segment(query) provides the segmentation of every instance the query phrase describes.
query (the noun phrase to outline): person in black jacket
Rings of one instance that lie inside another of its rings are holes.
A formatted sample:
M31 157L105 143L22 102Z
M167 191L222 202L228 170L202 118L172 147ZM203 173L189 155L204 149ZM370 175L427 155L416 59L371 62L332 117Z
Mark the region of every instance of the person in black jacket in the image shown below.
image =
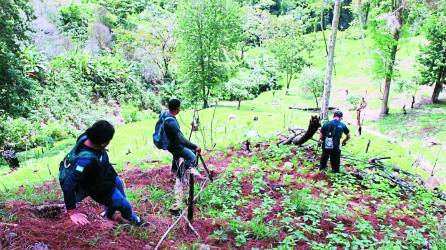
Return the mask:
M193 167L196 160L196 153L201 153L201 148L187 140L181 131L176 117L179 113L181 109L181 104L180 100L174 98L169 101L168 105L169 111L161 114L160 118L165 121L165 128L166 134L170 141L168 151L173 155L172 166L172 171L176 176L175 188L174 188L176 200L170 210L174 213L179 211L182 202L184 173L187 169L188 170L195 175L201 177L197 170ZM182 157L184 160L184 164L180 167L179 161Z
M106 211L101 215L111 219L116 211L120 211L122 216L133 224L139 226L144 224L143 220L134 213L130 204L126 197L122 182L109 161L108 155L105 149L113 137L115 131L113 126L108 122L104 120L100 120L95 123L82 134L78 139L74 152L77 156L73 163L74 168L61 182L61 186L68 215L73 223L77 225L84 225L89 223L85 214L81 213L76 210L76 204L88 196L100 204L106 206Z

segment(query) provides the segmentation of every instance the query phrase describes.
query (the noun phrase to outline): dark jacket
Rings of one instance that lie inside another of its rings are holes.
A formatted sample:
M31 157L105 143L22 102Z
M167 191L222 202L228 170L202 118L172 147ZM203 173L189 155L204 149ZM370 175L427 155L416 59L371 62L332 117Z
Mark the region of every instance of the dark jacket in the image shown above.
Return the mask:
M343 133L348 134L349 134L349 130L345 124L340 121L336 119L332 119L334 120L328 122L323 125L321 129L323 146L322 148L325 149L325 139L330 132L332 133L333 143L333 150L339 150L340 146L340 141Z
M87 150L95 154L99 160L99 162L91 159L78 158L74 163L75 169L66 178L62 186L64 196L64 200L67 210L70 210L76 208L76 193L80 192L84 192L94 200L106 206L111 204L111 197L116 187L116 180L117 174L116 172L110 163L106 150L97 151L82 144L78 149L77 152Z
M179 123L178 123L177 119L168 112L165 112L161 114L161 118L164 119L168 117L172 117L174 119L169 119L165 120L165 129L168 139L169 137L170 143L169 150L170 152L175 151L181 150L185 147L192 150L196 150L198 147L187 139L184 136L180 129Z

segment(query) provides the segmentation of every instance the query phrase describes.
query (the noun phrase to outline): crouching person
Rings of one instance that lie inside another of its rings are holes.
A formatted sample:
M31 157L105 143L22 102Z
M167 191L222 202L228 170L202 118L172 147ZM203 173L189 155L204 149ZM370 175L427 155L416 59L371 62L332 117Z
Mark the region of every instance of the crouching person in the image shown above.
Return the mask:
M145 224L142 219L133 212L131 205L126 197L122 182L119 178L116 172L110 163L107 153L105 149L112 139L115 131L113 126L108 122L104 120L100 120L87 129L87 131L79 137L74 147L63 160L60 165L59 181L63 192L67 213L73 223L77 225L84 225L89 223L85 214L80 213L76 209L76 203L80 202L89 195L95 201L105 206L105 212L101 214L106 218L111 219L116 211L120 212L123 218L127 220L132 224L137 226L141 226Z

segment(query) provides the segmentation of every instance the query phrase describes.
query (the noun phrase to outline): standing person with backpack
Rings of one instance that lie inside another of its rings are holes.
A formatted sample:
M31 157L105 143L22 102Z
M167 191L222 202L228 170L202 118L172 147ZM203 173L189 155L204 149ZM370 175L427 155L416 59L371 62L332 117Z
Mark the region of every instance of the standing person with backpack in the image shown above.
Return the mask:
M82 134L78 139L74 147L63 160L60 165L59 181L63 192L67 213L73 223L77 225L84 225L89 223L86 215L76 210L76 204L88 196L97 202L105 206L106 210L101 215L111 220L116 211L120 211L122 217L134 225L141 226L145 224L143 220L134 213L124 191L123 184L109 161L108 155L105 149L112 139L115 131L113 126L108 122L104 120L100 120L95 123Z
M187 169L194 175L201 177L198 171L194 167L196 160L196 154L201 154L201 148L186 139L180 129L180 127L176 117L179 113L181 109L181 104L180 100L174 98L169 100L168 107L169 110L160 114L159 120L156 125L153 137L154 143L159 149L167 150L173 155L172 166L172 172L176 178L174 190L175 196L175 202L170 209L171 213L176 213L180 210L183 199L183 187L185 180L185 173ZM183 164L179 164L180 157L184 159Z
M347 142L350 138L349 130L345 124L341 122L343 115L341 111L338 110L334 112L334 119L326 123L322 126L320 136L320 140L322 144L322 153L319 170L326 169L328 160L329 158L332 167L332 171L339 174L340 168L340 156L341 158L340 141L343 133L347 136L345 138L342 142L342 146L346 145Z

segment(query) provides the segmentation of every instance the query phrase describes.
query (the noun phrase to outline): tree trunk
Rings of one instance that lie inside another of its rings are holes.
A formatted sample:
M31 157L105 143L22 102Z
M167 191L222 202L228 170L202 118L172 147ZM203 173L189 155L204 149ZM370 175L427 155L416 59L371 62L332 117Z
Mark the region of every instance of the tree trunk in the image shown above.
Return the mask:
M382 104L381 111L380 115L383 116L387 115L389 113L388 102L390 91L391 82L391 78L390 76L386 76L384 85L383 100ZM392 67L393 69L393 66Z
M443 88L443 83L439 82L438 81L435 85L434 90L432 96L432 102L435 103L439 103L439 96Z
M411 109L413 109L415 104L415 95L412 95L412 98Z
M439 96L443 88L443 85L445 81L446 75L446 67L443 67L443 69L441 73L440 72L440 76L437 81L435 85L433 93L431 98L433 103L439 103Z
M326 73L324 84L324 92L323 96L322 111L321 113L323 121L328 119L328 109L330 100L331 90L331 80L333 67L334 51L335 53L336 36L339 22L341 5L341 0L336 0L334 8L334 15L332 23L332 28L331 32L329 50L327 62Z
M202 96L203 105L203 109L204 109L208 108L208 102L206 92L206 88L204 84L203 83L202 90L203 98Z
M395 28L393 35L394 43L391 49L390 61L387 67L385 80L384 85L383 99L380 116L382 117L388 115L389 111L388 102L389 102L390 88L394 70L396 55L398 48L398 43L400 36L401 27L403 24L403 18L402 14L403 8L403 4L400 0L398 4L394 6L396 18L400 25L400 28Z
M241 104L241 100L239 98L238 103L238 110L240 110Z

